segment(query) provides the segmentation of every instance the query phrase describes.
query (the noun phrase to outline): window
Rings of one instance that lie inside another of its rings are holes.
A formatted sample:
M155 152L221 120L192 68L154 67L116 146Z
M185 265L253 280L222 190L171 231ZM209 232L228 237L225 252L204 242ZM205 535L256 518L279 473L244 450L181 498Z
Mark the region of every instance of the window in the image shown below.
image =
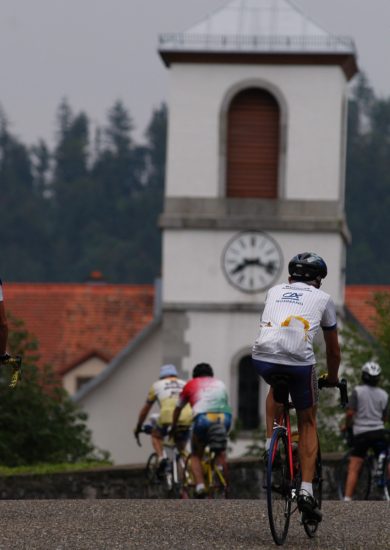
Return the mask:
M78 376L76 379L76 390L77 392L80 388L94 378L91 376Z
M274 96L267 91L259 88L248 88L238 93L231 102L228 113L227 128L227 170L226 197L273 198L277 198L278 192L279 134L279 125L280 113L278 104Z
M253 430L258 428L260 423L260 417L259 413L260 405L260 385L259 378L254 367L253 366L251 356L248 355L242 358L239 364L238 381L238 415L241 427L244 430Z

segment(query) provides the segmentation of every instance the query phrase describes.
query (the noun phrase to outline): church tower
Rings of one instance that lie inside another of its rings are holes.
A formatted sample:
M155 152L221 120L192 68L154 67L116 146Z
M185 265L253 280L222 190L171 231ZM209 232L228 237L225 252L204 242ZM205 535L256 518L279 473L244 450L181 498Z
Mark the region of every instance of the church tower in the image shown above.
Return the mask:
M354 45L350 39L331 35L309 19L288 0L232 0L185 32L160 36L159 52L170 73L168 151L164 210L160 222L163 233L163 360L175 363L187 377L197 362L208 361L230 390L234 413L244 430L256 429L263 412L265 392L254 375L249 358L266 292L271 285L286 281L288 260L297 253L309 250L321 254L328 264L329 274L323 286L342 311L344 296L345 248L349 238L344 209L344 181L346 146L347 82L357 71Z

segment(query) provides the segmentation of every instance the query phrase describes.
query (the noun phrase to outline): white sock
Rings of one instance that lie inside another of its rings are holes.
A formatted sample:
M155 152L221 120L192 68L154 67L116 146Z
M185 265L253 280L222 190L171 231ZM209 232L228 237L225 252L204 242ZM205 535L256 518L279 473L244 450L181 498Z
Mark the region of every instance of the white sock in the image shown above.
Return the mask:
M343 500L346 501L352 501L352 498L347 496L345 496Z
M302 494L307 493L311 496L315 496L313 494L313 488L312 483L302 481L299 494Z
M196 485L196 493L199 493L205 490L205 486L204 483L200 483Z
M158 461L159 463L164 459L166 459L166 454L164 451L163 455L158 457Z
M268 451L270 447L271 439L272 438L267 438L265 444L265 450Z

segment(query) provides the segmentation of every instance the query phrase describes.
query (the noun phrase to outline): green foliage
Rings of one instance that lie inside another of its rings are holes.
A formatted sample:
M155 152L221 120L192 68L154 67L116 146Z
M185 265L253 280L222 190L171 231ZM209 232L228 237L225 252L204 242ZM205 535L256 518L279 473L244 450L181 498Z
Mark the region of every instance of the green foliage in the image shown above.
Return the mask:
M7 258L2 267L2 279L13 281L81 281L86 279L92 270L100 270L111 283L139 283L152 282L160 274L161 252L161 237L158 225L158 217L162 210L165 166L167 113L164 105L154 111L146 133L146 144L141 146L135 143L132 135L134 128L131 115L121 101L117 101L108 112L107 125L97 129L95 143L92 151L88 116L84 113L74 113L65 98L58 107L56 144L52 152L42 140L29 150L10 133L5 115L0 111L0 182L2 190L3 213L0 219L3 257Z
M363 73L357 80L349 106L348 125L346 188L346 209L348 222L353 238L347 254L347 283L352 284L390 284L390 255L386 240L390 230L390 218L388 214L390 203L390 157L388 153L390 142L390 99L377 99Z
M347 325L342 332L342 339L343 343L342 350L343 360L346 366L349 380L354 384L358 383L360 379L360 370L365 361L374 360L378 361L382 369L381 386L389 392L390 390L390 293L379 292L374 295L372 303L375 310L375 338L368 334L363 332L353 325Z
M103 460L99 461L90 460L88 461L69 463L56 463L52 464L48 463L11 467L0 465L0 476L10 477L10 476L27 474L34 475L40 475L70 472L89 470L103 468L112 464L110 461Z
M9 388L10 370L2 366L0 380L0 460L3 465L10 467L44 463L71 462L107 459L107 454L96 450L91 441L91 435L86 426L86 416L74 403L62 387L58 378L50 368L38 369L35 364L38 350L37 342L29 335L21 321L11 319L10 326L9 349L12 354L19 354L23 356L23 379L14 390Z

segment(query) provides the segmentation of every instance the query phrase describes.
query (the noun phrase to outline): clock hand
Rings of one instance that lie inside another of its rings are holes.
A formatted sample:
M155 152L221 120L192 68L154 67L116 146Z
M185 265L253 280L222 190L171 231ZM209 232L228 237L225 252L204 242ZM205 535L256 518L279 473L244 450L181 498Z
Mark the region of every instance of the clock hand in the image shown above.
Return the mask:
M271 261L267 263L262 262L260 258L253 258L255 259L251 259L245 260L247 266L248 265L256 265L260 267L263 267L267 272L268 273L272 274L276 269L275 262Z
M242 263L237 265L234 269L230 271L231 275L233 275L243 270L247 265L247 260L244 260Z

